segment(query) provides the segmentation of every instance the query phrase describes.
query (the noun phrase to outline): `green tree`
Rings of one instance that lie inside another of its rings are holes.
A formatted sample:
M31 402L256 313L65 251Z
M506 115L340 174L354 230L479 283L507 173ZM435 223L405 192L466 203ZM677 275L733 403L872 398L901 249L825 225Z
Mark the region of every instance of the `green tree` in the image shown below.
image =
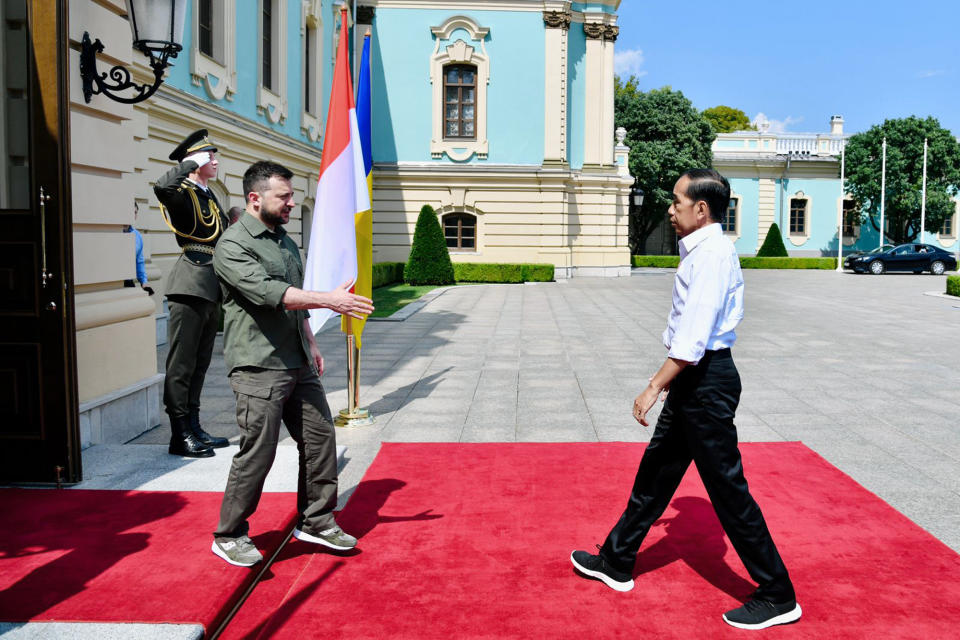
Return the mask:
M630 147L629 170L645 193L643 204L639 210L630 210L629 241L631 252L635 254L642 253L647 238L666 218L668 209L672 201L672 189L678 177L689 169L712 166L712 143L716 136L710 125L681 92L672 90L669 86L645 92L639 91L636 78L631 76L625 83L617 76L615 84L615 125L627 129L625 144Z
M756 130L756 127L751 124L749 118L742 110L723 105L718 106L706 109L702 112L702 116L713 126L715 132L720 133L725 133L737 131L741 131Z
M411 250L404 271L404 281L411 285L448 285L454 283L454 272L444 236L434 209L429 205L424 205L420 212L415 229Z
M783 242L781 232L777 224L773 223L770 227L763 243L757 253L757 257L787 257L788 253Z
M920 232L921 199L924 139L928 139L927 192L925 226L927 232L937 232L955 209L953 198L960 187L960 143L931 116L924 119L912 116L907 118L886 120L883 124L851 137L846 144L846 189L855 199L861 225L867 218L875 230L880 231L882 144L885 136L887 142L885 214L885 240L898 244L915 240Z

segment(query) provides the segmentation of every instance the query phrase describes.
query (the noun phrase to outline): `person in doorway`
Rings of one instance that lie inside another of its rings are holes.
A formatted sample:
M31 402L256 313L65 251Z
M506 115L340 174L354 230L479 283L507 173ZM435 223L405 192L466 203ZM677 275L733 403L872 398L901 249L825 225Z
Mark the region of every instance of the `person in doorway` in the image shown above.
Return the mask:
M743 279L736 250L718 224L730 201L729 182L714 170L698 169L686 172L675 184L669 216L680 240L680 263L674 284L673 304L662 340L668 351L666 360L634 402L633 415L645 427L647 414L659 396L667 395L653 435L643 455L627 507L596 555L578 549L570 558L578 573L599 580L617 591L628 591L634 587L632 572L639 548L651 526L663 514L690 463L694 462L720 522L752 579L760 585L748 602L722 615L725 622L738 628L757 629L798 621L801 615L794 588L760 510L749 491L742 466L734 420L742 385L730 351L736 340L735 329L743 317Z
M321 381L323 361L308 322L308 309L327 308L358 319L373 311L372 300L349 292L351 281L330 292L303 291L303 267L298 247L283 229L295 204L290 171L279 164L263 161L251 165L242 178L247 212L225 232L216 249L213 264L224 290L224 354L231 386L236 396L241 445L231 464L211 551L232 565L251 566L263 558L249 537L248 517L254 512L276 454L281 420L297 443L299 455L298 522L293 535L298 539L341 551L353 548L358 541L339 527L332 512L337 503L337 471L336 438L332 418Z
M219 319L220 287L212 266L214 248L229 223L217 199L207 184L217 177L217 149L207 138L207 131L202 129L192 133L176 147L169 157L179 164L157 180L154 188L165 222L173 232L182 252L169 274L166 291L169 308L168 331L168 351L163 399L171 427L170 454L196 458L212 457L215 449L228 446L228 439L209 435L200 424L200 400L206 372L211 360Z

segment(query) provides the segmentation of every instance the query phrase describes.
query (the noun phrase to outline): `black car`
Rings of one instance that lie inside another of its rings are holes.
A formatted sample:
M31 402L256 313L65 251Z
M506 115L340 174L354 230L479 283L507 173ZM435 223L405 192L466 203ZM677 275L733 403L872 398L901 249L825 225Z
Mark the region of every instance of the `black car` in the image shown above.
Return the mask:
M949 270L957 270L957 260L953 255L942 249L928 244L912 243L906 243L887 249L881 248L862 255L852 255L844 261L844 267L852 270L858 273L867 272L878 275L888 271L902 271L918 273L929 271L935 275L940 275Z

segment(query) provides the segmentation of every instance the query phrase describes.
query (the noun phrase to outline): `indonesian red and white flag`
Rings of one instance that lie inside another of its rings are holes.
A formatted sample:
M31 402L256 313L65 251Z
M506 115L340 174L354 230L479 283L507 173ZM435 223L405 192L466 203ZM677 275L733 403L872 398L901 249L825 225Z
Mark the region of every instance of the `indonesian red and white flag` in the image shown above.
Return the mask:
M354 216L371 208L365 172L348 58L346 16L345 8L341 16L342 24L323 143L323 149L307 256L304 289L310 291L330 291L349 280L355 280L357 276L357 248ZM328 309L312 309L310 313L310 328L316 334L335 312Z

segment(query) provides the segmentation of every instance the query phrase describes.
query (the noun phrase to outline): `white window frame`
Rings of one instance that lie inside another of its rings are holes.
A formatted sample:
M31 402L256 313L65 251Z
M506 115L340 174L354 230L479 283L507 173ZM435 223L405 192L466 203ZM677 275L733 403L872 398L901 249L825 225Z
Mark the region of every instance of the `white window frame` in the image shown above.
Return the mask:
M448 249L449 255L470 255L474 256L483 254L483 248L485 240L485 217L482 212L473 206L463 204L459 205L449 204L444 204L436 210L438 222L442 231L444 217L451 214L465 214L473 216L476 222L475 231L475 246L473 250L469 249Z
M213 0L212 12L214 58L200 52L199 36L199 2L193 2L192 11L193 42L191 44L191 81L194 86L202 86L210 97L216 100L232 101L237 90L236 57L236 15L235 0Z
M287 0L259 0L257 18L257 65L258 86L257 99L257 110L272 123L283 123L288 115L287 92ZM273 91L265 86L262 74L263 66L262 46L263 38L263 3L267 1L273 1L271 45L272 43L272 74L271 83L278 91Z
M740 238L741 220L742 197L738 194L734 192L731 192L730 197L731 200L736 199L735 212L735 220L734 229L731 231L724 231L724 235L733 241L734 241ZM724 217L726 217L726 211L724 211Z
M956 241L958 234L957 224L960 219L960 200L958 200L955 207L955 211L952 216L951 234L944 234L940 232L937 233L937 237L941 242L941 244L949 245Z
M800 246L804 244L809 240L811 231L811 224L812 198L801 190L793 194L788 196L787 205L787 218L786 223L788 231L788 237L791 243L795 246ZM804 233L798 233L790 231L791 201L795 199L804 199L806 202L804 213Z
M432 158L441 159L445 153L451 160L464 161L475 155L480 159L486 159L488 155L487 122L487 88L490 76L490 61L483 42L489 32L488 28L482 27L468 17L458 15L447 19L443 24L430 28L436 42L430 61L430 75L432 86L432 136L430 148ZM476 140L453 139L444 140L444 123L443 68L451 64L468 64L476 67L475 124ZM448 45L441 52L441 42L449 39L456 29L465 29L472 41L480 41L480 52L461 39Z
M318 142L322 134L321 108L324 73L323 44L323 23L321 7L321 0L308 0L302 3L301 22L302 49L304 53L303 68L305 73L307 49L306 43L311 31L315 34L314 50L311 60L311 65L314 82L310 96L313 107L313 111L308 111L304 108L306 102L305 97L301 104L301 132L312 141ZM306 79L301 76L301 83ZM305 94L308 88L304 86Z

